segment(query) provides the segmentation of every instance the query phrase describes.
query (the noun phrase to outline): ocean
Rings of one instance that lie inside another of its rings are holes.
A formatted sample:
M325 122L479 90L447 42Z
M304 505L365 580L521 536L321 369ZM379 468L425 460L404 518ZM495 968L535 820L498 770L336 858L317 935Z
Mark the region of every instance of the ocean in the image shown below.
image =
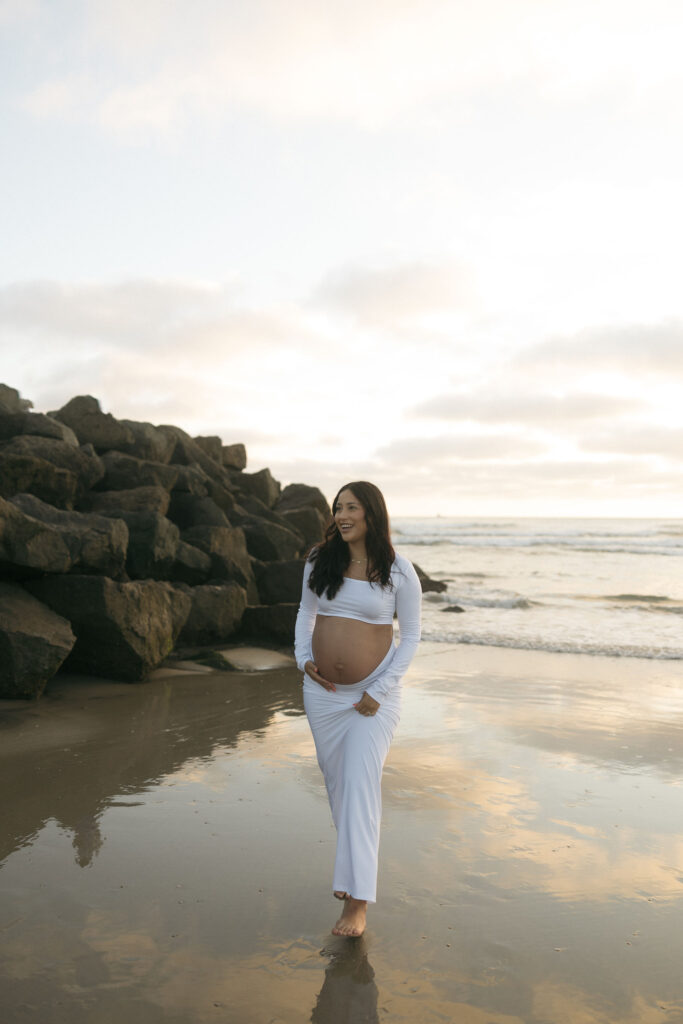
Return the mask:
M391 524L395 549L421 567L430 577L448 584L444 593L425 593L423 604L423 638L433 641L619 657L671 660L683 659L683 520L514 518L479 519L435 518L395 518Z

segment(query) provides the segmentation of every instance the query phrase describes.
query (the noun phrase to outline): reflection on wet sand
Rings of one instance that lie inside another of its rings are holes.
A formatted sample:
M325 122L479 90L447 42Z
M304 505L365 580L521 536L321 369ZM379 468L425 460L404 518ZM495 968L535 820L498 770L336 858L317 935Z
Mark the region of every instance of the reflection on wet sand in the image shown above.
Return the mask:
M180 770L188 762L210 760L216 748L232 748L244 734L260 735L279 711L304 714L300 693L290 670L260 675L221 674L179 677L146 686L106 683L66 675L52 685L40 704L3 704L0 721L2 731L0 793L4 810L0 847L0 863L15 849L30 842L50 818L73 833L77 859L85 867L103 844L98 821L113 799L123 794L134 794Z
M358 1021L492 1024L681 1024L680 937L683 930L683 830L680 824L681 749L677 678L663 666L620 667L597 660L455 650L429 651L417 658L405 691L401 726L386 768L379 898L361 942L328 936L338 908L330 893L334 835L294 672L176 678L139 687L65 680L43 704L0 709L0 795L4 814L0 992L4 1024L36 1019L47 1024L158 1024L243 1024ZM654 739L665 734L674 748L660 751Z
M374 979L374 972L369 962L365 941L363 937L354 941L343 940L335 946L328 947L321 952L328 960L324 981L310 1019L311 1024L375 1024L379 1023L378 1002L378 989Z

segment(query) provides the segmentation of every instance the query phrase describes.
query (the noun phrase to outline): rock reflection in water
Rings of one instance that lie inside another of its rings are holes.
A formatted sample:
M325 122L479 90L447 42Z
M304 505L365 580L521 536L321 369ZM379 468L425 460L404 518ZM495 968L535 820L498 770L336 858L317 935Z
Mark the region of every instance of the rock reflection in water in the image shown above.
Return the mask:
M365 941L363 937L358 940L342 940L338 946L324 948L320 954L328 957L330 961L325 973L325 979L310 1019L312 1024L378 1024L378 991L374 971L368 959Z

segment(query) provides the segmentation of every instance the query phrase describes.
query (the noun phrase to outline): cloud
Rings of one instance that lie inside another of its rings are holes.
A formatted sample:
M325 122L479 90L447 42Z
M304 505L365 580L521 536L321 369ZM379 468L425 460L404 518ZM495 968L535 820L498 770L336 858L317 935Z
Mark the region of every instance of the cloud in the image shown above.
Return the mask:
M436 470L444 463L449 464L467 460L484 460L517 459L538 456L547 450L545 445L536 441L511 435L442 435L437 437L427 438L407 438L399 439L377 449L375 456L382 462L401 465L430 466Z
M314 305L322 306L349 316L366 325L379 327L403 322L431 314L446 311L457 311L472 304L473 288L470 270L455 261L447 261L440 264L417 262L382 268L349 268L332 273L317 288L312 299Z
M597 432L581 439L579 447L584 451L605 453L611 452L623 455L640 456L655 455L683 463L683 430L644 424L638 426L631 425L623 429Z
M522 350L511 361L513 368L519 371L585 372L607 371L613 374L630 375L642 375L683 376L683 321L674 318L655 324L642 324L586 329L571 336L557 337Z
M236 301L237 290L235 285L175 280L135 279L121 282L92 284L33 281L7 285L0 288L0 328L7 337L67 339L72 344L144 351L164 350L221 357L229 353L259 346L275 346L284 342L301 344L315 339L293 310L254 310L239 306Z
M458 392L452 392L435 396L417 405L412 411L414 416L463 421L472 421L482 423L510 423L554 427L586 421L611 418L641 410L645 403L638 399L617 397L608 395L584 393L557 395L547 394L543 395L505 394L475 395Z

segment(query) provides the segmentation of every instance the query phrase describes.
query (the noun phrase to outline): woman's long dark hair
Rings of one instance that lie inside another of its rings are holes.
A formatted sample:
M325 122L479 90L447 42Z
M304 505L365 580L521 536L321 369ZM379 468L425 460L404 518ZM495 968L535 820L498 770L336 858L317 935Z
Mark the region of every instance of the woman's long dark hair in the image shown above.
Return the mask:
M345 490L351 491L364 510L367 527L365 542L368 560L367 567L368 581L387 587L392 585L390 573L395 557L395 552L391 543L388 513L383 495L375 485L366 481L355 481L344 485L339 489L332 505L332 512L334 516L340 494ZM344 575L350 563L350 550L333 520L326 529L323 541L312 549L308 556L313 564L308 586L320 597L325 591L328 599L333 599L342 584Z

